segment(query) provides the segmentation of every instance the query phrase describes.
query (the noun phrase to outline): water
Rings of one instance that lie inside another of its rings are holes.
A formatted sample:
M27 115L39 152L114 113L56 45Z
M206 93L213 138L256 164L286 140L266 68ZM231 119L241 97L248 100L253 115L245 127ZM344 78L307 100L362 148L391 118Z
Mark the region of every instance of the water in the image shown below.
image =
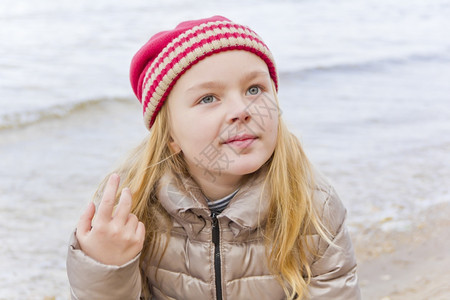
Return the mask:
M441 202L450 202L450 39L445 32L450 26L450 1L439 0L423 1L351 0L336 2L328 0L308 1L226 1L167 1L157 4L146 1L41 1L39 7L30 1L3 0L0 4L0 236L0 299L43 299L46 295L68 300L68 288L65 270L65 258L68 236L99 181L128 150L139 142L145 134L139 106L132 93L128 80L129 63L133 54L154 32L175 26L179 21L221 14L255 29L274 52L281 78L280 93L284 118L301 139L311 159L333 181L349 211L348 223L353 234L358 235L362 230L390 217L392 221L382 224L384 230L412 230L415 219L425 207Z

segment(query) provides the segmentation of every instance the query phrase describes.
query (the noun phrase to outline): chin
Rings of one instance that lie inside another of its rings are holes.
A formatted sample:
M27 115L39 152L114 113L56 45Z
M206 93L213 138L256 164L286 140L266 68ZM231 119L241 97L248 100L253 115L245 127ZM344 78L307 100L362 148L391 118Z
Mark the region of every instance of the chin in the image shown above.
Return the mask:
M245 162L238 162L230 166L230 173L232 173L236 175L247 175L253 173L257 171L263 166L265 162L254 162L254 163L247 161L243 161Z

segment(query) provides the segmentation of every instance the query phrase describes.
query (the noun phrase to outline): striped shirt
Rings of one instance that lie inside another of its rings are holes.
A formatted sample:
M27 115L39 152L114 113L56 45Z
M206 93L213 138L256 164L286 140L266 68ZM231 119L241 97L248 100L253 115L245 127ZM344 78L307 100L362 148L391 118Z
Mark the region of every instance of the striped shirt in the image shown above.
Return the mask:
M211 212L217 215L219 214L227 207L231 200L235 195L238 191L240 189L238 189L231 194L220 199L215 201L211 201L207 198L208 206Z

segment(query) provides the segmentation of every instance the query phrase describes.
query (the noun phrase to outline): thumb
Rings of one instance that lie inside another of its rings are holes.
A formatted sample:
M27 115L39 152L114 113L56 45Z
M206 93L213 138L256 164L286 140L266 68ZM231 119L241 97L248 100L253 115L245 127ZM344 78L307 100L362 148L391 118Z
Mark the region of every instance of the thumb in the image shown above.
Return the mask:
M77 234L81 234L83 235L87 233L91 230L91 223L95 213L95 207L93 203L94 202L90 202L87 208L80 218L77 227Z

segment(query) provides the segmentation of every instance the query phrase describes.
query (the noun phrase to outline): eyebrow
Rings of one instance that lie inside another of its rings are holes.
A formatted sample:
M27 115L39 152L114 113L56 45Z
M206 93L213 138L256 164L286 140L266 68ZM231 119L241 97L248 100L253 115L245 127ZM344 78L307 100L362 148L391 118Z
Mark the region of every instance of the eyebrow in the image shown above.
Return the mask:
M206 81L198 84L195 84L190 87L185 91L190 92L191 92L198 89L210 89L214 88L221 89L225 88L225 83L220 81ZM266 71L257 71L247 72L241 80L241 82L246 82L258 77L270 77L270 74Z
M191 92L196 90L199 89L210 89L217 88L222 89L226 86L225 85L223 82L213 81L207 81L199 84L195 84L187 89L187 92Z

